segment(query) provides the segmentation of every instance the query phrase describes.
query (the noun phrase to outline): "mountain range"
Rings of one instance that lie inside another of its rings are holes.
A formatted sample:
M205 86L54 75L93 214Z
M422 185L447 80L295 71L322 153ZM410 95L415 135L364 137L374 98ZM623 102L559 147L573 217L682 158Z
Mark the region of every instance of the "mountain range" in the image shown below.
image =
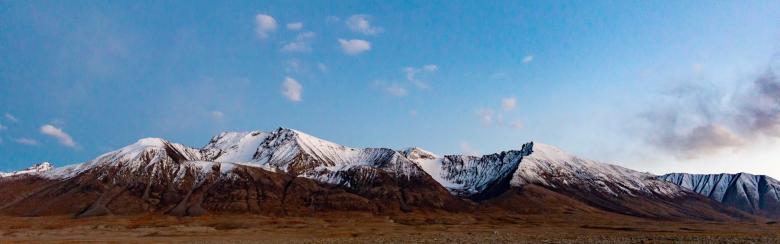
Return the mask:
M80 217L110 214L131 214L154 213L189 216L211 213L246 213L280 215L308 215L331 211L352 211L388 214L412 212L435 213L470 213L483 211L534 212L591 212L628 215L656 219L739 220L780 217L780 183L769 177L744 174L700 175L681 174L655 175L577 157L552 146L531 142L512 150L480 156L462 155L438 155L417 147L398 150L386 148L350 148L291 129L280 128L271 132L224 132L214 137L202 148L193 148L156 138L146 138L83 163L54 168L47 162L19 171L0 174L0 214L20 216L69 215Z

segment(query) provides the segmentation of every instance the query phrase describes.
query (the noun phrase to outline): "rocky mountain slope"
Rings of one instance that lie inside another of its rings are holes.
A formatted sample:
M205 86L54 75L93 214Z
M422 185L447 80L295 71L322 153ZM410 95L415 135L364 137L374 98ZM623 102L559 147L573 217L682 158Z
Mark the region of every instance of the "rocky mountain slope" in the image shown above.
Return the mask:
M280 128L271 132L226 132L214 137L202 148L193 148L156 138L147 138L84 163L47 170L33 170L4 175L0 179L0 213L31 216L61 214L84 216L111 214L162 213L176 215L196 215L212 212L240 212L270 214L311 214L323 211L359 211L387 214L412 211L433 212L468 212L477 209L499 209L503 211L529 211L516 205L531 202L546 209L557 209L529 196L542 195L554 200L551 205L563 203L576 209L588 209L653 218L740 219L752 218L746 214L651 175L616 166L578 158L551 146L529 142L518 149L481 156L449 155L439 156L419 148L396 150L384 148L351 148L317 138L295 130Z
M754 175L746 173L730 174L697 174L673 173L660 176L659 178L673 183L698 193L714 200L750 213L776 217L780 217L780 182L770 177L763 175Z
M479 201L496 197L514 189L521 189L530 185L542 187L608 211L637 216L659 218L669 218L692 217L706 219L718 219L734 217L744 217L742 213L707 200L674 184L656 178L657 176L632 170L622 167L579 158L552 146L538 143L526 143L520 150L503 152L480 157L456 155L440 157L420 149L410 149L405 151L406 156L416 162L430 175L453 194Z

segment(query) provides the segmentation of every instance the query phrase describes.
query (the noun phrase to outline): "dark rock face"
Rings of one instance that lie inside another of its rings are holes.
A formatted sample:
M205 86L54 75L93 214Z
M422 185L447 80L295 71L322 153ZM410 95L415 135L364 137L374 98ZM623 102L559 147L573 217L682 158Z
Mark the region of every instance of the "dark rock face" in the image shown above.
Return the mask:
M674 173L661 176L658 178L668 181L722 203L750 213L772 217L780 217L780 182L770 177L763 175L754 175L745 173L731 174L696 174Z
M111 214L159 213L182 216L189 216L221 212L299 215L315 214L319 211L361 211L384 214L406 211L421 211L431 209L438 209L450 211L462 211L470 208L470 204L454 197L430 179L412 178L401 180L382 171L370 168L354 168L346 173L354 180L349 187L327 184L281 172L273 172L258 168L238 165L230 165L231 169L224 173L221 168L229 164L176 162L175 158L170 157L141 165L144 170L129 170L117 166L97 167L62 181L30 175L6 179L0 184L0 192L15 192L15 194L3 194L4 205L0 207L0 211L6 214L29 216L69 214L80 217Z

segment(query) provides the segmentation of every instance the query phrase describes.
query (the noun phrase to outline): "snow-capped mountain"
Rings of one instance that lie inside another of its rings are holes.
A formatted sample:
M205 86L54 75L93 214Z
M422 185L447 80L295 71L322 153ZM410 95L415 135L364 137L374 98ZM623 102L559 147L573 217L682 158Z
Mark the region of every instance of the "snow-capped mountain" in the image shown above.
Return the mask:
M408 211L419 208L460 209L468 205L449 194L414 163L395 150L378 148L358 149L350 148L316 138L294 130L281 128L272 132L226 132L215 137L202 149L191 148L157 138L145 138L123 148L102 155L90 161L0 183L0 211L35 215L71 213L84 216L112 213L160 212L177 215L195 215L210 211L238 211L242 212L285 213L293 209L301 213L318 209L334 209L376 212ZM49 204L69 201L78 202L69 206L54 206ZM37 184L22 184L24 180Z
M497 187L502 183L506 183L517 169L521 159L529 154L533 143L523 145L521 149L516 151L509 151L477 157L478 156L458 155L449 155L441 157L419 148L411 148L401 151L405 156L416 163L426 172L438 182L452 193L462 197L467 197L475 199L482 199L491 195L490 188Z
M205 160L220 162L233 162L273 169L329 183L338 184L348 183L349 179L345 178L345 173L365 167L380 169L399 177L411 177L420 175L424 172L414 163L395 150L384 148L377 148L355 149L317 138L299 131L284 128L280 128L270 134L257 131L240 133L234 132L223 133L213 138L204 148Z
M539 186L567 195L596 207L610 211L633 215L652 217L695 216L701 217L713 215L722 210L699 196L676 185L656 178L657 176L628 169L620 166L602 163L576 157L550 145L532 142L523 145L520 150L503 152L480 157L459 155L439 156L418 148L413 148L402 151L406 157L416 162L430 175L453 194L479 201L489 199L514 189L521 189L528 185ZM728 215L734 214L727 210L723 210Z
M25 169L8 173L0 172L0 177L5 177L17 175L32 174L34 174L43 173L51 170L55 167L48 162L42 162L40 163L34 164L34 165Z
M25 215L70 214L85 216L113 213L129 213L155 212L179 215L196 215L208 212L284 213L335 210L382 212L435 210L440 211L466 211L478 205L491 204L489 199L520 193L526 187L542 187L572 199L603 210L638 216L673 218L723 219L741 215L723 207L718 203L651 175L616 166L579 158L545 144L527 143L517 149L481 156L452 155L440 156L419 148L396 150L385 148L350 148L291 129L280 128L271 132L224 132L214 137L202 148L193 148L156 138L147 138L84 163L51 169L49 165L28 169L35 172L0 179L0 212ZM501 204L502 208L511 208L523 203Z
M780 182L770 177L763 175L754 175L746 173L730 174L700 174L672 173L658 177L708 197L714 200L737 208L750 213L767 215L780 217Z
M514 186L521 186L525 184L536 184L554 188L576 188L581 191L596 192L607 195L618 196L655 195L669 197L681 196L683 192L679 187L657 179L655 175L636 171L615 165L579 158L550 145L535 143L529 156L523 158L519 168L515 173L511 183Z

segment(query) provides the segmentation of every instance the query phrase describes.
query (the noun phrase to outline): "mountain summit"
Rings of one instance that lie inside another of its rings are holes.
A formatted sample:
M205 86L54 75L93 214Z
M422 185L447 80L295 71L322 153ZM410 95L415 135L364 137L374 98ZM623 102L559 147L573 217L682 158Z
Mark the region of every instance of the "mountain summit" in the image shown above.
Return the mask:
M601 211L651 218L735 219L753 218L749 214L734 209L653 175L642 173L622 167L579 158L552 146L530 142L516 149L480 156L458 155L438 155L417 147L400 150L385 148L351 148L321 139L293 129L281 128L273 131L225 132L213 137L203 148L193 148L156 138L147 138L84 163L53 169L47 164L9 174L3 174L0 180L0 213L31 216L61 214L84 216L112 214L161 213L175 215L197 215L213 212L243 212L263 214L307 214L323 211L362 211L374 213L416 212L465 212L499 208L503 211L518 211L532 203L542 209L557 209L554 202L539 204L546 199L566 199L566 209L582 209L595 208Z

